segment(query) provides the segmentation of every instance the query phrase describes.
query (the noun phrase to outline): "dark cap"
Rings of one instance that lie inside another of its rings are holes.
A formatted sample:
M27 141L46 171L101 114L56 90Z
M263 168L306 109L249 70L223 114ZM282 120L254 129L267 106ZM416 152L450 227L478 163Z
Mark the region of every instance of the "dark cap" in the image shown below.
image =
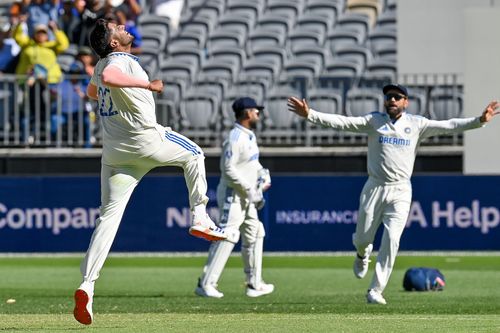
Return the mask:
M397 84L389 84L383 87L383 93L386 94L387 94L388 91L392 90L396 90L403 94L404 96L408 97L408 93L407 88L401 85Z
M72 63L69 69L69 73L72 74L84 74L85 68L82 62L78 61L76 61Z
M243 97L238 99L237 99L233 102L232 107L233 111L235 112L246 109L255 108L261 111L265 108L264 107L257 104L257 103L253 98L247 97Z

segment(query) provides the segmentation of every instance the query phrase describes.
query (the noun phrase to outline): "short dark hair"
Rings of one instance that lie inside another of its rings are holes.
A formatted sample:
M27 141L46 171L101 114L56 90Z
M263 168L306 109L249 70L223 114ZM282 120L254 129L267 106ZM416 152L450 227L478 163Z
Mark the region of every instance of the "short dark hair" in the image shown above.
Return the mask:
M101 58L105 57L110 53L114 51L110 44L110 32L108 26L109 21L104 19L98 19L93 30L91 32L89 36L89 41L90 45L96 54Z
M244 109L239 109L234 111L235 117L238 120L244 119L246 116L247 112L246 111L248 110Z

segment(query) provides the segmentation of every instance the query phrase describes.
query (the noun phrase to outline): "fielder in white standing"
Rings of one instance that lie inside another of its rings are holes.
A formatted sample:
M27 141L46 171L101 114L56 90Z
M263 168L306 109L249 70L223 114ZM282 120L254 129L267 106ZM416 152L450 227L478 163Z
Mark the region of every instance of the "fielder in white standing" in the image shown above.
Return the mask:
M211 243L207 261L195 292L199 296L219 298L223 297L223 293L217 290L217 284L226 263L235 245L241 237L242 241L241 251L246 277L246 295L250 297L259 297L273 292L275 286L265 283L262 279L262 269L263 239L265 235L264 227L258 216L257 209L261 209L264 205L263 192L271 186L269 171L262 166L259 161L259 150L253 130L259 120L259 115L264 108L256 103L254 99L247 97L243 97L234 101L232 108L235 113L236 123L224 143L220 162L221 176L217 191L218 204L220 213L219 226L223 228L227 236L226 240Z
M226 239L224 232L213 223L206 213L207 191L203 152L197 145L185 137L158 124L156 120L155 105L152 92L161 92L164 84L159 80L149 81L148 76L139 64L138 59L129 53L133 37L126 32L123 25L117 25L101 19L97 23L90 36L90 45L100 57L87 91L89 98L97 99L103 132L103 144L101 176L101 210L89 247L81 266L83 281L75 293L74 317L82 324L91 324L93 319L92 308L94 285L112 244L128 201L133 191L143 176L150 170L158 166L177 166L183 168L189 194L189 203L193 213L193 221L189 233L210 240Z
M408 92L404 86L393 84L383 87L385 112L374 112L362 117L350 117L321 113L310 109L306 101L291 96L288 101L289 110L313 123L351 132L366 133L368 137L368 146L367 167L369 177L361 193L357 225L353 238L353 243L357 251L357 255L353 267L356 278L362 278L367 274L370 255L373 249L373 241L377 230L382 223L384 230L375 268L375 273L366 295L368 303L379 304L387 304L382 294L389 280L399 247L399 242L407 220L411 203L412 192L410 180L418 146L423 139L431 136L456 133L482 127L500 112L498 102L492 101L485 109L480 117L437 121L406 113L405 110L408 106Z

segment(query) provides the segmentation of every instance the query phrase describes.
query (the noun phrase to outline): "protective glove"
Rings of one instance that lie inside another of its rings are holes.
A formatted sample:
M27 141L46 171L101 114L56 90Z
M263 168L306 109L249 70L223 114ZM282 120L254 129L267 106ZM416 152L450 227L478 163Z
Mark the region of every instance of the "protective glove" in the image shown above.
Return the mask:
M265 205L266 201L263 197L262 200L254 204L257 210L261 210Z
M255 204L263 200L263 194L261 190L257 189L250 188L246 190L247 198L248 201Z
M257 188L261 190L263 192L267 191L271 186L271 179L269 170L265 168L263 168L258 171Z

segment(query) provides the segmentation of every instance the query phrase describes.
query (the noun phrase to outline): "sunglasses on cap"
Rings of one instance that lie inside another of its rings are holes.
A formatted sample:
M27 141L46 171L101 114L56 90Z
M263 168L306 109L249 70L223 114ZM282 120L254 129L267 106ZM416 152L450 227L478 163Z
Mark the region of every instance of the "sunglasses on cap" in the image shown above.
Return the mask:
M385 95L385 100L388 101L389 101L394 98L395 101L400 101L398 100L404 99L407 97L405 96L400 94L394 93L389 93Z

